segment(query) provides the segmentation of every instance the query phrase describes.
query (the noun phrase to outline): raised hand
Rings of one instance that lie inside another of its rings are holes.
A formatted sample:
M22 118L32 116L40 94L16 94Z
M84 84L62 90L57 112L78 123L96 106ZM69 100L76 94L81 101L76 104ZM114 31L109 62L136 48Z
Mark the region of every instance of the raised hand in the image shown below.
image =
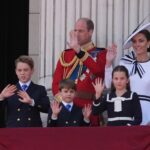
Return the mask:
M110 46L107 48L106 61L106 67L110 67L111 66L113 61L115 58L117 54L117 45L116 44L112 44L112 46Z
M97 78L95 79L95 83L93 82L92 84L95 90L95 95L96 99L100 98L101 95L104 89L104 87L105 87L103 82L101 78Z
M15 94L15 92L17 89L15 85L12 85L10 84L6 86L2 91L0 95L0 99L3 100L6 98L7 98Z
M30 105L34 102L33 101L26 91L23 91L21 90L17 92L18 96L20 97L19 100L20 101L23 103L26 103Z
M70 33L70 42L67 42L68 46L73 49L76 53L79 53L80 51L80 46L78 42L77 34L73 29Z
M52 116L53 118L57 118L57 117L60 112L62 108L62 106L60 106L60 103L54 100L54 101L51 102L50 106L52 110Z
M88 105L85 105L82 111L83 111L83 115L85 120L89 121L90 119L89 120L92 110L92 106L90 104L86 104Z

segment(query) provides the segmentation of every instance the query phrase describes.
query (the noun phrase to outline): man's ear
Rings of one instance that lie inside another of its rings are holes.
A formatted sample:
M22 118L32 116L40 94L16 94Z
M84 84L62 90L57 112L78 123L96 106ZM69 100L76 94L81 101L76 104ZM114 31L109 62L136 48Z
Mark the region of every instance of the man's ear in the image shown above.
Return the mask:
M91 38L93 34L93 30L89 30L89 34L91 35Z
M32 75L34 72L34 67L32 70Z
M148 45L147 48L150 48L150 41L148 41Z

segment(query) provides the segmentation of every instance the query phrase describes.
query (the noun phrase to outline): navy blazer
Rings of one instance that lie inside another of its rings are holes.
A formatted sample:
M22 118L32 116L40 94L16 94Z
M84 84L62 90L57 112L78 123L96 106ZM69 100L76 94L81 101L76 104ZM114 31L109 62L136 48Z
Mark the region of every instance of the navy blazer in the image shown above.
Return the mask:
M34 100L35 104L34 106L31 106L28 104L23 103L18 100L19 98L20 97L16 94L15 94L12 96L3 101L6 109L6 127L42 127L42 122L40 116L40 112L43 112L48 113L48 110L50 105L46 90L44 86L38 85L31 82L26 92L28 93L30 97ZM18 90L21 90L20 84L19 83L16 85Z
M109 93L111 94L107 94L99 98L99 100L94 101L94 103L92 109L92 113L95 115L97 115L101 113L106 110L107 110L108 114L108 122L107 125L110 126L124 126L128 124L133 125L140 125L140 124L142 120L142 116L141 107L138 95L135 92L127 91L121 97L125 99L121 102L122 106L122 110L118 111L115 111L115 104L113 100L112 102L112 99L117 97L116 93L114 92ZM110 120L109 118L114 119L116 120ZM127 117L124 120L123 117ZM131 118L129 119L128 120L127 118Z
M60 112L58 116L58 119L56 120L51 119L52 112L51 108L49 109L48 120L48 127L66 127L73 126L71 127L84 126L89 126L90 124L91 123L86 123L84 120L83 114L82 112L82 108L79 107L74 104L73 105L71 112L67 110L63 104L61 103L60 105L62 106L62 110Z

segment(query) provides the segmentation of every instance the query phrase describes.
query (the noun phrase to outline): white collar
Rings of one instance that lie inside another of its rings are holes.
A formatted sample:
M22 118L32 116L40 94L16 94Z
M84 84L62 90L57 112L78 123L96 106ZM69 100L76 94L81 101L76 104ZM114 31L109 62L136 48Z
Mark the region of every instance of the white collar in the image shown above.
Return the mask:
M70 104L72 109L73 103L73 102L68 103L62 100L63 105L65 106L69 104L69 106Z
M19 82L19 83L22 88L22 85L26 84L28 87L30 85L31 81L30 79L28 82L24 83L20 81Z

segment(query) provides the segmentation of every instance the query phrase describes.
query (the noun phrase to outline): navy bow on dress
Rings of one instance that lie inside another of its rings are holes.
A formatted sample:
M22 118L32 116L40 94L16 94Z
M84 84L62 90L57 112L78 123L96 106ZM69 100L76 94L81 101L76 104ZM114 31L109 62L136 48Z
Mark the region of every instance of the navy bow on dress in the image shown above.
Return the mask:
M141 79L142 77L145 72L145 71L142 66L143 65L139 64L135 57L135 55L133 51L128 55L124 55L126 56L121 59L122 60L126 63L131 64L133 64L132 71L131 70L130 75L132 75L138 73L138 74L140 77Z

